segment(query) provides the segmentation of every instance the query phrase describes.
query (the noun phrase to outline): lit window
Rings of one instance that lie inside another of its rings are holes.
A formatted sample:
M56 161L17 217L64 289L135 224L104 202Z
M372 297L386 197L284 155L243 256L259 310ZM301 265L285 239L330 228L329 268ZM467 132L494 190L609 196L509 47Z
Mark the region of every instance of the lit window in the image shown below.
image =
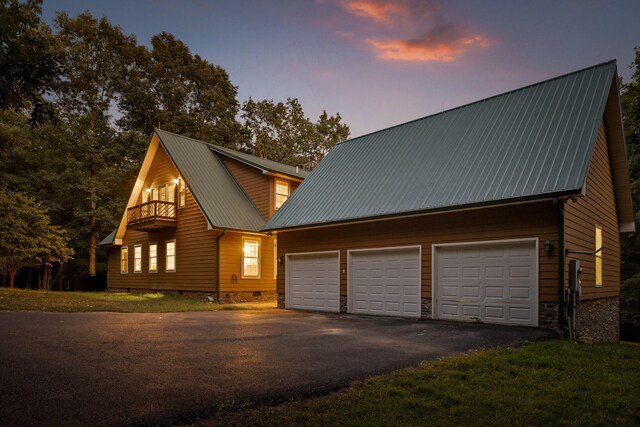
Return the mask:
M167 190L165 185L163 185L158 187L158 200L163 201L167 201Z
M142 249L141 245L135 245L134 248L134 272L137 273L141 273L142 271Z
M242 278L260 278L260 242L259 240L243 238L243 263Z
M184 207L186 204L186 191L185 184L183 179L179 178L178 187L179 207Z
M175 189L176 187L174 183L172 183L166 185L166 192L165 201L173 203L175 202Z
M168 241L166 244L166 271L171 272L176 270L176 241Z
M285 181L275 180L275 209L278 209L285 203L289 196L289 183Z
M156 243L153 243L149 244L149 272L157 272L157 245Z
M128 247L124 245L121 249L121 255L120 259L121 273L123 274L127 274L128 272Z
M602 251L600 251L595 254L595 287L602 287L603 283L602 255ZM602 228L596 225L595 230L595 249L596 251L602 248Z

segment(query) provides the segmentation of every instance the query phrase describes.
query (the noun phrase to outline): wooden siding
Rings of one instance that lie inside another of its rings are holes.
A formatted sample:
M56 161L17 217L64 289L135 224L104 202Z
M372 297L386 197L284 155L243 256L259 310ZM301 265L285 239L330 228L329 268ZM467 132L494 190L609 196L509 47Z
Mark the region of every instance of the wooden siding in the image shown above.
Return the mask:
M108 266L109 288L203 291L215 291L216 271L216 246L215 239L218 232L207 229L207 222L191 194L187 191L185 207L178 210L177 227L161 229L148 232L127 230L123 238L123 245L129 247L129 274L120 274L120 247L109 248ZM163 148L159 147L151 165L144 188L163 184L169 182L179 174ZM166 241L176 239L176 272L165 272L166 258ZM158 273L149 273L149 243L158 243ZM135 244L142 244L142 273L133 273L134 249Z
M269 218L271 214L269 202L269 195L270 177L264 174L257 168L250 166L231 158L220 155L225 165L244 190L247 195L265 218Z
M550 256L545 255L543 241L550 240L557 249L557 213L551 201L543 201L524 204L421 216L417 217L344 225L278 233L278 256L284 258L286 253L340 250L340 294L347 296L347 250L352 249L418 245L422 245L422 297L431 298L432 274L432 244L526 238L534 237L539 239L539 268L540 302L558 301L557 279L558 263L557 250ZM285 265L278 266L277 288L280 293L285 292Z
M565 206L565 230L566 248L583 251L595 251L595 225L602 227L603 233L603 283L601 288L595 288L595 255L571 255L571 257L579 260L583 269L582 280L582 299L591 299L618 296L620 287L620 242L619 225L610 162L607 135L604 122L600 127L595 148L586 181L586 194L574 202L568 201ZM567 260L567 275L568 273L568 258Z
M220 241L221 259L220 258L221 266L220 279L221 283L220 292L243 291L276 291L276 281L274 275L274 238L265 235L253 234L247 234L235 232L226 232ZM260 278L242 278L243 248L242 241L243 237L260 240Z

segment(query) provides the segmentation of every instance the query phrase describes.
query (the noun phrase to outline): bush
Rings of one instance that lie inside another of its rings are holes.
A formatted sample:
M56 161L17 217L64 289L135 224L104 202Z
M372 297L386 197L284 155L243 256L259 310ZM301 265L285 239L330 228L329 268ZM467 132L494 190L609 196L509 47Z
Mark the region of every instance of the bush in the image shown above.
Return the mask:
M621 340L640 342L640 273L639 273L623 281L621 287L620 302Z

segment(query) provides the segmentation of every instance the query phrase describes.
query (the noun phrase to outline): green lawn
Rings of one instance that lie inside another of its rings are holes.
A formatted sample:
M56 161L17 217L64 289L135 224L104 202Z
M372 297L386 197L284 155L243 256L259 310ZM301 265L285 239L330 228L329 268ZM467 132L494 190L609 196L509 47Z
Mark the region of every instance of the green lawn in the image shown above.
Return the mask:
M52 292L17 289L0 288L0 310L25 311L85 312L93 312L100 311L129 313L134 312L165 312L208 311L268 308L274 308L276 303L235 304L215 304L196 298L185 295L157 293L76 292Z
M210 420L200 421L198 425L255 425L278 426L288 425L331 426L357 425L366 426L548 426L625 426L640 425L640 347L636 344L586 344L560 340L526 344L519 348L484 350L447 358L412 369L405 369L357 383L344 390L326 396L291 402L275 406L264 406L233 413L222 413Z

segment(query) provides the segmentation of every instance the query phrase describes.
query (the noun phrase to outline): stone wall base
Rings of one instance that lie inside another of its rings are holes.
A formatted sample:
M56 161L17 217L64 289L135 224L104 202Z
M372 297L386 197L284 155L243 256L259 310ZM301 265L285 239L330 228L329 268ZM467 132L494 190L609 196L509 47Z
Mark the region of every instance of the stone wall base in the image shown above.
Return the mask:
M433 318L432 313L432 300L429 298L422 298L421 301L421 318L424 319L431 319Z
M618 297L590 300L581 300L578 313L578 331L580 339L584 339L590 341L604 342L619 341L620 335L619 301Z
M539 305L539 328L549 329L559 334L561 333L561 330L559 320L559 312L558 308L559 304L552 302L540 302Z
M239 292L220 292L220 299L222 303L235 303L261 301L276 301L276 291L241 291ZM134 294L159 293L176 295L177 294L183 295L208 301L212 298L215 299L215 292L189 291L183 291L152 289L148 290L136 289L114 288L109 288L106 292L126 292Z
M278 293L277 296L277 308L280 309L285 309L285 294L283 293Z
M339 309L341 313L347 313L348 311L347 296L342 296L341 294L340 299L340 309Z

